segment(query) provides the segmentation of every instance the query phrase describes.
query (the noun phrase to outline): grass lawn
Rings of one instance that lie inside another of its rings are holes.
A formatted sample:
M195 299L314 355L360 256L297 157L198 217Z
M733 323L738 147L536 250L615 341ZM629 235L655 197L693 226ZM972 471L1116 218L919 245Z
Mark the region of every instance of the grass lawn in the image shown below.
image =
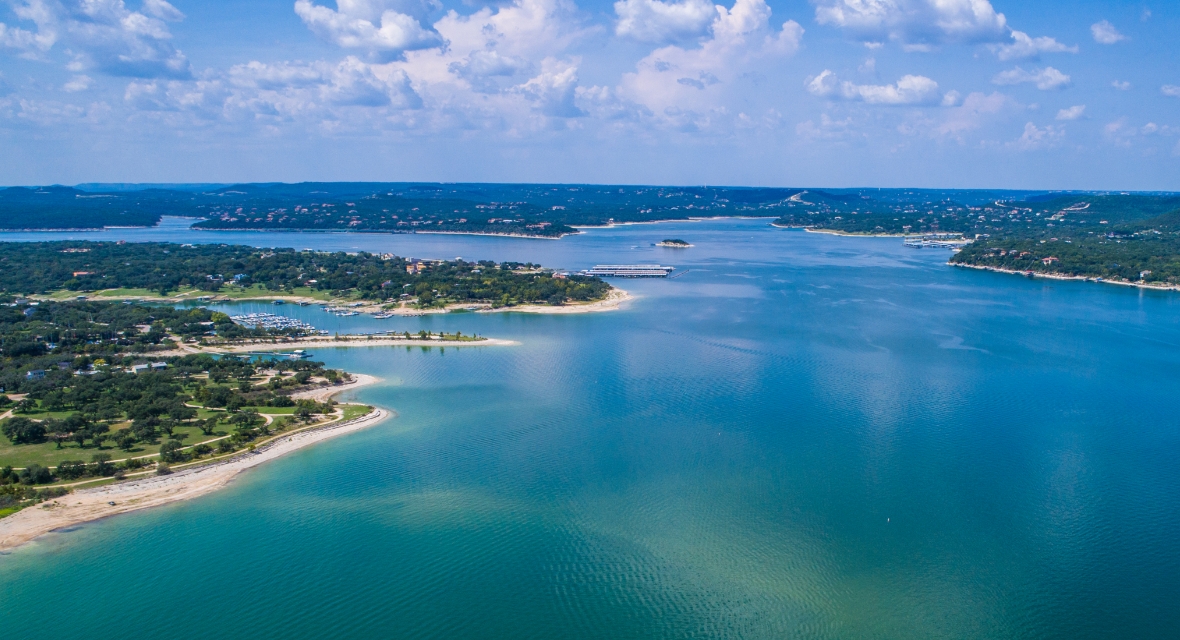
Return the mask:
M60 411L56 412L44 411L35 411L37 412L25 413L15 413L14 411L13 417L24 417L26 418L40 421L49 418L60 420L62 420L76 412L74 411Z
M251 407L259 413L261 414L276 415L294 415L296 407Z
M99 452L108 454L115 460L158 454L160 445L168 438L162 434L158 443L137 443L129 452L120 449L109 441L99 450L89 444L83 449L73 442L64 443L60 450L54 442L38 444L13 445L4 437L0 435L0 467L7 466L22 468L34 463L44 466L55 466L64 460L80 460L89 463L92 455ZM198 427L177 427L174 432L186 447L216 439L232 431L232 426L219 424L213 436L204 436Z
M155 291L143 288L119 288L117 289L109 289L96 292L92 294L101 297L151 297L149 298L159 297L159 291ZM73 295L77 295L81 292L68 292ZM55 292L54 296L58 295Z
M349 404L347 405L343 405L344 420L350 420L367 414L374 410L372 407L365 405L355 405Z

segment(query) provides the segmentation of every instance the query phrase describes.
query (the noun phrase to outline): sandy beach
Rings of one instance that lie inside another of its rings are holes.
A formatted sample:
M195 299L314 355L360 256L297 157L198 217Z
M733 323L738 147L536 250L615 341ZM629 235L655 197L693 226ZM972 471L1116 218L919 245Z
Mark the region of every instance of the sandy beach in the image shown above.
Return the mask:
M334 423L278 436L264 443L251 452L243 452L225 460L183 470L164 476L151 476L90 489L83 489L51 501L29 507L0 520L0 552L14 548L52 531L115 515L202 496L225 486L241 472L315 443L376 425L390 416L390 411L375 408L370 414L345 422ZM300 396L322 401L340 393L377 382L378 378L355 373L350 383L303 392Z
M476 311L480 313L512 312L525 313L554 314L558 315L569 314L591 313L617 310L625 303L636 298L627 292L613 286L611 291L604 300L589 303L575 304L568 304L560 306L544 305L521 305L510 307L492 308Z

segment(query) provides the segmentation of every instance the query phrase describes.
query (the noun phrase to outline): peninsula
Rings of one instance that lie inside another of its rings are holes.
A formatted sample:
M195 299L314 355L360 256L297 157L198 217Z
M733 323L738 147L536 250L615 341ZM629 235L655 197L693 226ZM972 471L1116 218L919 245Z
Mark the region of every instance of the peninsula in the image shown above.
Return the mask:
M789 199L775 225L849 235L924 236L938 240L952 234L971 241L950 258L950 264L1019 274L1111 282L1170 289L1180 285L1180 194L1013 193L1009 192L852 190L848 192L802 192Z
M611 299L613 288L600 278L556 272L533 263L417 259L385 254L303 251L288 249L260 249L249 246L67 241L32 243L6 243L0 258L0 292L46 299L136 299L174 302L257 299L361 307L370 312L402 314L468 309L513 309L520 306L545 307L582 306Z
M222 486L239 471L323 439L375 424L389 413L358 404L337 404L331 397L375 380L332 369L310 359L306 348L416 346L424 347L512 345L510 341L437 333L325 336L298 326L275 328L243 326L227 315L204 308L88 300L30 300L2 294L0 304L0 549L21 543L55 527L199 495Z

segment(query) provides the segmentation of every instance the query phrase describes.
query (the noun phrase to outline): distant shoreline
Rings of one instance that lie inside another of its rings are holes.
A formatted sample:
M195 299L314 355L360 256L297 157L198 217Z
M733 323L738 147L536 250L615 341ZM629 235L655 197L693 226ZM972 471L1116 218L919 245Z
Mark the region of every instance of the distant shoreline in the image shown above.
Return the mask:
M771 219L777 219L777 216L755 216L723 215L721 216L710 216L700 217L690 216L682 218L671 218L659 220L615 222L599 225L568 225L571 227L579 230L586 229L605 229L619 227L641 225L652 225L679 222L698 222L729 219L748 220Z
M1128 281L1114 280L1096 276L1078 276L1066 274L1007 269L991 266L952 262L947 262L949 266L979 270L1005 274L1044 279L1064 281L1077 281L1098 284L1108 284L1162 291L1180 291L1180 285L1166 285Z
M872 233L870 232L859 233L847 232L838 230L809 227L796 225L783 225L771 223L772 227L786 229L801 229L806 232L838 236L843 237L868 238L904 238L907 234Z

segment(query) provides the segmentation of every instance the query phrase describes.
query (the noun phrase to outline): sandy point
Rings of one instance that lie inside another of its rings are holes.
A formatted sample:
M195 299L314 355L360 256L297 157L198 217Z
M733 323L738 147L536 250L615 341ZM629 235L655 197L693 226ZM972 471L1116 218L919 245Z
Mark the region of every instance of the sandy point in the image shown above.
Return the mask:
M511 307L505 307L476 311L480 313L510 312L548 314L559 315L589 313L618 310L626 303L636 298L624 290L612 286L611 290L605 299L596 302L567 304L559 306L547 305L522 305Z

